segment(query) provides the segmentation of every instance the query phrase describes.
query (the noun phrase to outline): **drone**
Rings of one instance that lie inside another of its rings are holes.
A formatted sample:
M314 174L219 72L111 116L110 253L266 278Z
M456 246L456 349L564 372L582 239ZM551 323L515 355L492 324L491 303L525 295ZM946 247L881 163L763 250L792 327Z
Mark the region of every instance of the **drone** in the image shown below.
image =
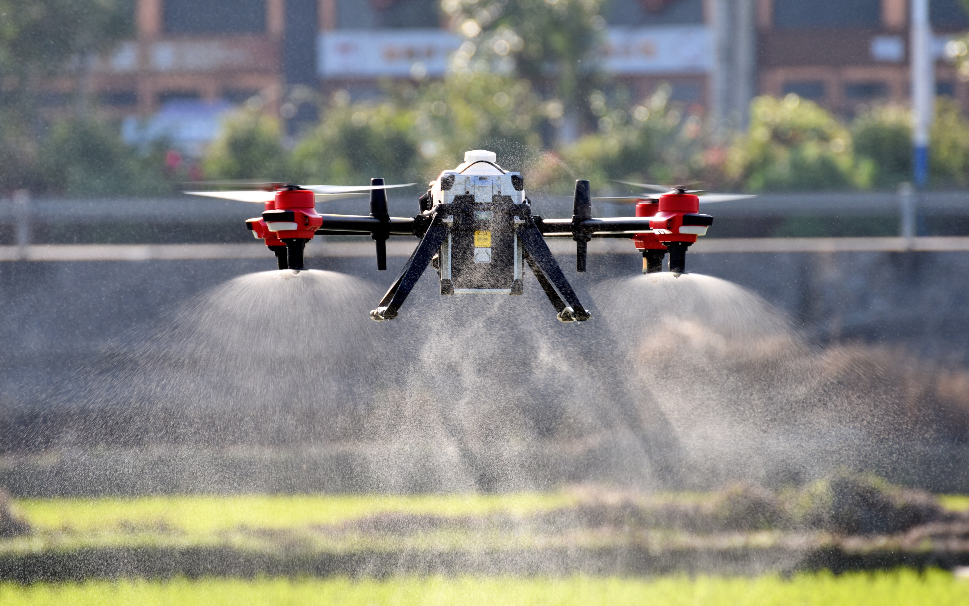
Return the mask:
M414 184L387 185L383 179L371 179L371 186L298 185L287 183L249 183L251 189L234 191L190 191L184 193L265 204L262 216L246 220L246 227L274 253L279 269L304 270L304 245L316 235L369 235L375 241L378 270L386 270L386 241L393 236L415 236L421 240L404 265L402 271L370 315L376 322L396 318L405 300L430 265L437 271L441 295L478 294L522 295L525 266L532 272L562 322L582 322L592 317L579 300L544 238L569 237L576 242L576 271L586 272L588 244L593 238L630 238L643 257L643 273L662 272L664 256L669 253L668 272L684 274L687 249L713 224L713 217L699 212L701 190L634 183L628 184L658 192L618 198L598 198L636 204L635 217L594 218L589 180L576 180L571 218L547 219L532 213L532 204L525 194L522 174L499 167L495 152L483 150L466 151L463 163L454 169L443 171L418 200L420 213L413 217L390 217L386 190ZM370 193L370 215L318 214L315 205L318 197ZM750 196L723 194L708 195L709 201L723 201Z

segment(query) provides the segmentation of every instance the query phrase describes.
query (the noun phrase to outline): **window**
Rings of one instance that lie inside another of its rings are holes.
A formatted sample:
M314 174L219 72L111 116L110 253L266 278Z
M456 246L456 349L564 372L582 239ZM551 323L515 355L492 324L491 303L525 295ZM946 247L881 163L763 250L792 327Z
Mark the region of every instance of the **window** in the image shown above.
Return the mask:
M703 24L703 0L612 0L603 6L603 16L609 25L614 26L678 25L683 24Z
M184 90L178 90L174 91L166 91L158 94L158 105L164 105L171 102L188 101L193 101L198 100L202 97L198 91Z
M673 84L670 96L670 100L686 103L696 103L702 101L702 88L700 84L695 82L680 82Z
M852 100L859 101L868 101L887 97L888 88L885 82L855 82L845 84L845 97Z
M101 105L112 107L120 107L137 105L137 93L133 90L124 90L120 91L104 91L98 95L98 100Z
M963 30L969 28L969 14L961 0L932 0L929 3L930 21L933 26L939 28L946 30Z
M439 0L382 0L378 2L371 0L338 0L337 13L338 29L405 28L438 28L441 23L440 5Z
M955 92L954 83L951 81L940 81L936 83L936 94L939 96L944 96L955 97Z
M227 101L235 105L240 105L245 103L251 98L259 95L260 91L257 89L226 89L221 96Z
M264 33L266 29L266 7L265 0L164 0L163 9L163 24L165 33L180 34L232 33Z
M842 27L862 27L877 28L881 26L881 0L813 0L809 3L802 0L774 0L774 26L780 29L804 29Z
M825 85L823 81L806 80L804 81L790 81L784 83L783 90L783 95L794 94L804 99L815 100L819 100L824 98L825 94Z

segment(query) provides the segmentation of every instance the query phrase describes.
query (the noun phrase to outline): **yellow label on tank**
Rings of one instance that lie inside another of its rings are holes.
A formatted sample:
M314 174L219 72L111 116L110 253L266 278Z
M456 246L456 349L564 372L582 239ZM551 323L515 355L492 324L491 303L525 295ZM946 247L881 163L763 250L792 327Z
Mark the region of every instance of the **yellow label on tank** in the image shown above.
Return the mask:
M491 231L487 230L476 230L474 236L474 246L477 248L484 248L491 247Z

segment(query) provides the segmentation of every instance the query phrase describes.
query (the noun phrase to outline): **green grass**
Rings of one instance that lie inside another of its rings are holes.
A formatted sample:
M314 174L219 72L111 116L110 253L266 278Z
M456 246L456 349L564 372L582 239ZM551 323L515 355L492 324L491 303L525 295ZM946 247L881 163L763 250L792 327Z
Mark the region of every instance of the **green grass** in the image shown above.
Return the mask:
M81 584L39 584L27 586L0 583L0 604L7 606L40 606L68 603L77 606L139 605L168 606L263 604L295 605L338 604L347 606L414 605L469 605L516 604L565 606L573 604L581 606L639 604L730 606L756 605L883 606L929 604L936 606L969 604L969 581L958 579L948 572L931 570L922 575L913 571L903 570L869 574L848 574L837 577L828 573L798 576L788 581L775 576L753 578L693 577L680 576L645 579L596 578L581 576L556 579L499 577L495 578L427 578L301 580L272 579L240 580L86 582Z
M938 498L941 505L945 508L951 511L963 512L969 510L969 495L939 495Z
M564 492L554 493L526 493L502 495L479 495L473 494L397 496L382 495L356 496L179 496L128 498L18 500L15 506L38 531L68 529L85 532L123 527L148 528L166 528L192 534L210 534L242 527L270 529L296 528L320 525L330 525L384 513L430 514L447 517L481 515L501 512L512 515L525 515L573 505L579 501L577 497Z

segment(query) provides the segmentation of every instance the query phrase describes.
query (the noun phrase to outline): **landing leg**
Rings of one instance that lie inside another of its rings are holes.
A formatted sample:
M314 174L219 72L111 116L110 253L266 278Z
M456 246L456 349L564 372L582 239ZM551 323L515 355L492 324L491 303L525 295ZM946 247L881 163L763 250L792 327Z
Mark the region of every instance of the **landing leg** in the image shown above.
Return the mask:
M289 268L288 261L287 249L285 245L281 246L270 246L269 248L274 254L277 260L277 265L279 270L284 270Z
M419 245L408 260L401 274L384 296L376 309L370 312L372 319L379 321L396 318L400 308L447 236L447 228L438 222L429 228Z
M667 244L670 256L669 263L669 272L680 274L685 273L685 256L690 243L682 242L672 242Z
M645 274L661 272L662 270L663 260L667 251L664 249L645 249L642 251L643 259L643 273Z
M583 321L588 319L592 316L584 309L548 247L539 229L532 224L521 230L520 237L526 254L529 259L529 264L533 270L537 267L544 276L547 284L542 283L542 279L536 271L536 276L552 303L558 311L558 319L563 322L572 321ZM560 301L564 300L566 306L560 308L556 300ZM552 297L551 292L555 292L556 297Z
M295 238L283 240L286 242L286 252L288 259L288 265L290 269L299 271L304 269L303 258L304 248L307 241L304 239Z

